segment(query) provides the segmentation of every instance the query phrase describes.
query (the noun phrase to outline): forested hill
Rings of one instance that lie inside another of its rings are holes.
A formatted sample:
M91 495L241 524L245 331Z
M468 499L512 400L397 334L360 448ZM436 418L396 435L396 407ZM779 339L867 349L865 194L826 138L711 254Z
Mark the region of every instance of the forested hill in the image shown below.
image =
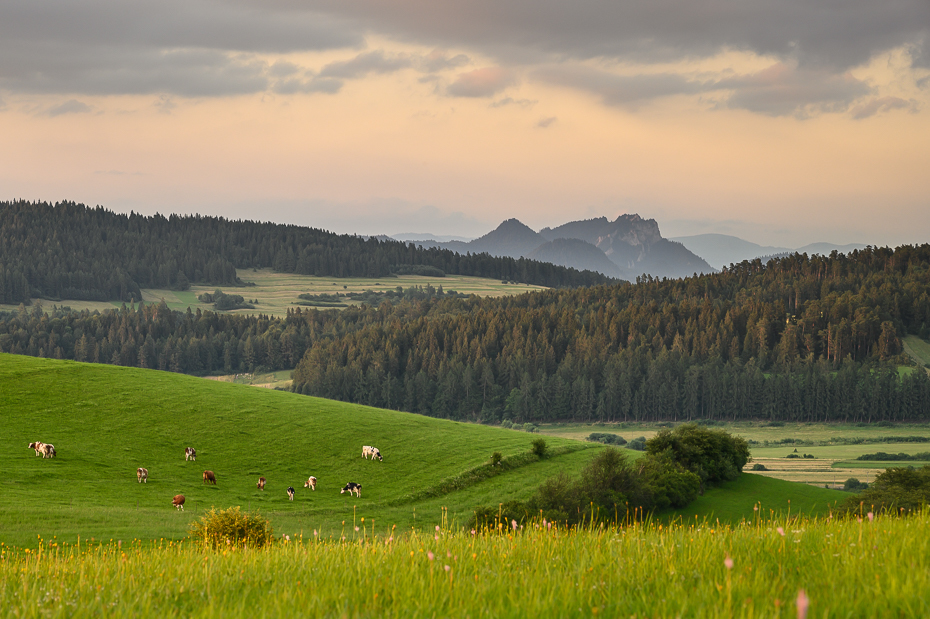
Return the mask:
M279 271L333 277L385 277L395 272L444 273L506 279L550 287L588 286L610 282L605 276L526 259L500 258L482 254L463 256L447 250L418 248L395 241L336 234L312 228L199 216L123 215L70 202L50 203L17 201L0 203L0 304L29 303L29 298L132 301L141 299L141 288L186 289L192 283L229 286L237 285L236 268L269 267Z
M913 332L927 339L930 322L930 245L889 249L871 249L828 257L796 255L768 262L747 261L716 274L678 280L641 280L635 285L546 292L510 298L443 302L413 321L373 324L336 338L316 340L293 374L295 391L446 417L493 421L505 417L517 421L594 420L771 419L817 421L930 420L930 381L922 368L899 377L896 365L905 363L899 338Z
M876 422L930 420L930 379L921 367L902 372L901 338L910 333L930 338L930 245L867 250L827 257L796 255L768 262L744 262L720 273L679 280L640 279L639 283L541 292L494 299L434 297L323 311L297 309L280 318L169 310L166 305L134 305L107 312L44 311L38 306L0 314L0 352L146 367L195 374L244 372L295 367L295 391L447 418L493 422L508 418L518 422L564 420L589 421L719 419Z

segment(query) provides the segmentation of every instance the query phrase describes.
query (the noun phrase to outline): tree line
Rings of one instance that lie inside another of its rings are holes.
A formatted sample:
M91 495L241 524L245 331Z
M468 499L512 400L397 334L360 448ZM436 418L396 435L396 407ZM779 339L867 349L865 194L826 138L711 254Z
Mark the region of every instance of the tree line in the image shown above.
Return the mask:
M57 301L63 299L131 302L141 300L141 288L187 289L192 283L221 286L242 285L235 269L270 268L283 272L332 277L388 277L393 273L426 271L513 280L549 287L586 286L610 282L605 276L526 259L499 258L484 254L459 254L446 250L420 248L397 241L338 234L306 227L199 216L116 214L101 207L91 208L72 202L47 202L0 201L0 303L17 305L36 297Z

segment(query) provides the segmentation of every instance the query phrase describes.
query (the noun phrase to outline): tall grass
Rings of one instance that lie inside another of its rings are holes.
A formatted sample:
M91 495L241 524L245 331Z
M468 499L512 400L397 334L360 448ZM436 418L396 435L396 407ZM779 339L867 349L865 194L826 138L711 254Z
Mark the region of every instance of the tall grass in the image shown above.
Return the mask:
M808 604L807 617L930 616L930 510L909 517L881 516L851 520L762 517L733 527L706 522L650 523L590 529L564 529L540 522L518 530L503 522L486 532L455 531L446 524L428 532L401 532L360 519L325 539L315 533L303 539L278 539L272 546L259 550L232 546L216 551L195 542L137 541L90 546L42 540L37 549L0 548L0 610L7 616L175 615L203 617L228 616L431 616L454 617L510 616L739 617L797 617L797 601Z

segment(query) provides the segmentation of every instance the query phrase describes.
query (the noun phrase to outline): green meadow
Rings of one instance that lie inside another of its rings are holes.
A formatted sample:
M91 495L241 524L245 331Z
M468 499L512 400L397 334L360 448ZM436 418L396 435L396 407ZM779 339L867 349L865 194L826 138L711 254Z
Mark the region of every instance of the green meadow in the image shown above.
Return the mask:
M548 439L551 455L542 460L528 453L535 435L307 397L301 395L149 370L0 355L0 470L5 471L0 484L0 542L32 544L38 535L63 539L180 539L187 534L189 521L214 506L259 510L280 531L297 535L317 529L330 534L362 517L402 527L437 525L443 516L464 523L477 505L528 497L542 481L560 471L578 472L602 447L558 438ZM54 459L37 458L27 445L34 440L54 444L58 454ZM361 458L362 445L377 445L385 456L382 463ZM339 492L350 480L363 485L361 499ZM178 493L187 497L184 513L176 512L170 501ZM504 454L503 466L492 470L489 463L493 451ZM215 471L217 486L202 484L203 470ZM149 469L149 480L140 485L135 477L138 466ZM184 447L196 447L197 461L184 461ZM316 491L302 488L310 474L319 479ZM268 480L264 492L255 487L260 475ZM297 489L295 501L288 501L287 486Z

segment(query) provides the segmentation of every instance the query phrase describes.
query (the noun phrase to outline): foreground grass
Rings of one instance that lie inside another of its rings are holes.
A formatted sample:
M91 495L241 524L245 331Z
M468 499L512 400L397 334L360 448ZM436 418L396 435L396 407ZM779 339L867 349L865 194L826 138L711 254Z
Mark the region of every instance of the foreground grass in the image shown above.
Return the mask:
M193 542L126 542L87 547L43 540L38 550L0 547L0 613L17 617L152 616L177 615L195 617L260 616L392 617L605 616L644 617L796 617L799 603L810 617L914 617L930 615L930 535L930 512L907 517L886 516L838 521L834 519L756 519L737 526L652 524L567 531L541 523L515 532L508 527L486 535L443 529L421 533L376 529L363 521L336 536L283 540L264 550L237 549L209 550Z

